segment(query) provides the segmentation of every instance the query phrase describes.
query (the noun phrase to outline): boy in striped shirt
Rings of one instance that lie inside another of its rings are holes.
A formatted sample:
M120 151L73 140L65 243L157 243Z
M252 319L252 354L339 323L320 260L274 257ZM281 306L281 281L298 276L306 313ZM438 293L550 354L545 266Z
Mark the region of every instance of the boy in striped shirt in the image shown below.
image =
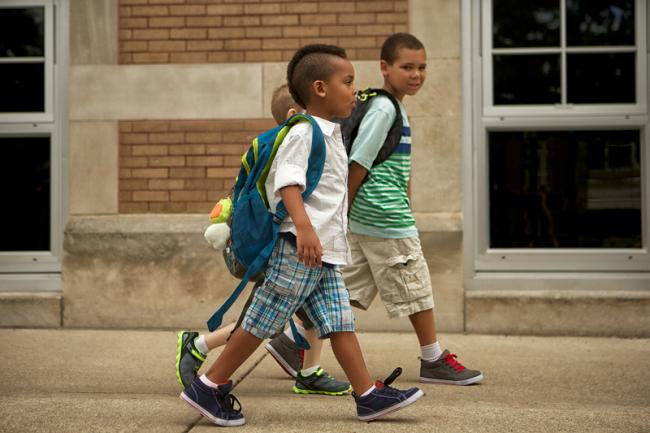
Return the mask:
M366 310L378 292L390 318L408 316L419 340L421 352L420 380L424 382L466 385L478 382L484 377L479 371L467 369L456 360L456 355L442 350L437 340L433 310L434 305L429 270L422 251L410 204L411 132L407 114L402 102L405 95L416 95L426 78L426 57L423 43L408 33L398 33L391 36L384 42L381 52L381 71L384 78L384 89L395 97L400 107L403 128L400 142L388 159L376 165L373 164L386 139L396 117L396 110L389 98L381 95L374 97L359 127L359 132L352 145L349 160L348 199L350 204L349 223L349 238L353 263L343 269L344 278L349 290L351 305Z

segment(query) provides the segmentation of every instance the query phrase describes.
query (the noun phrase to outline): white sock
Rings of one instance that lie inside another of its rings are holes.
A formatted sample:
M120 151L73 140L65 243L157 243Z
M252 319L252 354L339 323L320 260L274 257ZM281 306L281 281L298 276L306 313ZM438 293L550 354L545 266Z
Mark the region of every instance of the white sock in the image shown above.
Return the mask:
M436 341L435 343L428 345L420 347L421 351L421 359L430 362L435 361L441 357L442 351L439 342Z
M375 385L372 385L371 388L370 388L359 397L364 397L368 395L373 392L376 388Z
M218 389L219 385L209 380L205 374L204 374L200 376L200 380L206 385L212 388Z
M312 367L304 369L301 370L300 373L303 377L306 377L311 375L317 371L320 367L320 365L317 365Z
M291 341L295 343L295 342L292 330L290 326L285 329L284 333L287 337L291 339ZM305 331L303 327L297 324L296 323L296 327L301 336L305 337Z
M195 338L194 340L194 344L195 346L204 356L208 354L209 350L204 335L200 335L200 336Z

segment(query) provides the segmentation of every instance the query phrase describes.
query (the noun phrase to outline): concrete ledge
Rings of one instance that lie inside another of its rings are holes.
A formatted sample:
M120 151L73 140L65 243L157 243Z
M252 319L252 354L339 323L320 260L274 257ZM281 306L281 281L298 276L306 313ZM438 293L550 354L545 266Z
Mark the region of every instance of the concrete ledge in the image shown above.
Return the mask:
M203 329L210 314L221 304L237 285L238 281L231 277L224 265L222 257L205 242L203 233L208 224L206 215L148 215L90 216L72 217L67 226L65 235L63 272L64 284L64 327L129 328L170 328L189 327ZM422 233L422 246L428 261L432 277L438 329L447 332L463 332L463 295L461 283L461 236L459 232ZM357 329L376 331L406 331L411 329L408 319L396 320L388 319L381 301L378 297L368 312L357 311ZM225 320L235 320L248 296L247 291L231 309Z
M540 335L609 336L632 337L650 337L650 292L622 291L474 291L466 291L465 327L467 332L491 334Z
M5 292L0 294L0 327L18 327L41 328L57 328L61 326L62 295L59 293L27 293Z

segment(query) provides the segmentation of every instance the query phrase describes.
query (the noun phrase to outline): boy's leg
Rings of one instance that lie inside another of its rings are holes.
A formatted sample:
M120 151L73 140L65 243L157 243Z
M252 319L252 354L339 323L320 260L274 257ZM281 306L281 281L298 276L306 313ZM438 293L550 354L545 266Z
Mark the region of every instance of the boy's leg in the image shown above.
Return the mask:
M317 337L315 329L313 327L309 329L305 329L305 336L310 346L309 349L304 351L304 357L303 361L302 370L311 369L320 366L321 360L321 354L323 345L323 341Z
M423 382L467 385L482 380L482 374L478 371L467 369L456 360L456 356L446 351L443 352L437 339L433 309L434 305L429 270L421 248L419 238L390 239L366 238L360 242L365 253L381 298L388 313L391 318L408 316L420 343L421 365L420 378Z
M244 330L240 327L235 330L225 347L217 359L210 367L205 375L212 382L218 384L226 383L239 366L244 363L257 348L261 344L262 340L249 332Z
M337 360L344 371L354 390L357 395L362 395L373 386L373 382L369 375L355 332L333 332L330 336L333 351Z

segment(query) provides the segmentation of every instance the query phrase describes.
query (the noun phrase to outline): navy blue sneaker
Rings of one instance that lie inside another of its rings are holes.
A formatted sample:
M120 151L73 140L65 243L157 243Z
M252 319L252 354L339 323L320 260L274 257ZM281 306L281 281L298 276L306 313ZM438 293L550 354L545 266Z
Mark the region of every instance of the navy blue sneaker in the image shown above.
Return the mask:
M235 396L229 394L233 387L232 380L217 389L207 386L197 376L185 389L180 395L181 398L207 418L217 425L224 426L239 426L245 424L245 419L241 411L241 405ZM238 407L234 408L236 402Z
M389 413L406 407L412 404L424 395L423 391L416 387L411 388L407 390L401 390L388 386L401 374L402 369L397 367L390 376L383 381L376 381L375 385L376 389L366 396L362 397L358 397L355 393L352 393L357 405L357 411L358 419L362 421L372 421Z

